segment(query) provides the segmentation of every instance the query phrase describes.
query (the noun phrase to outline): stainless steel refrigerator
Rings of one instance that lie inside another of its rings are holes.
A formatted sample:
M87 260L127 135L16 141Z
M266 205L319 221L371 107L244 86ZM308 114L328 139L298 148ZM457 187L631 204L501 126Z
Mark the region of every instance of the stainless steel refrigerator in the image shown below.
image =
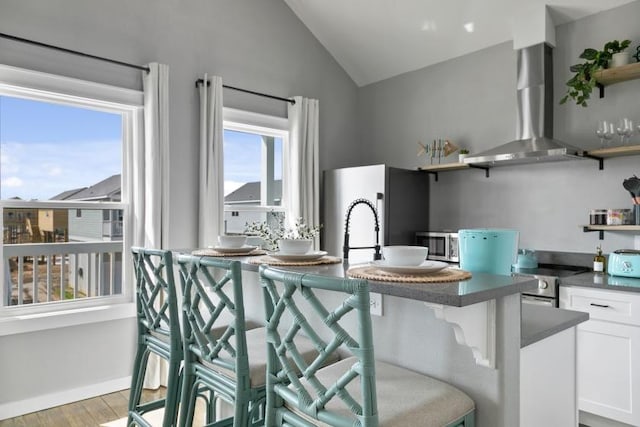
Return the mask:
M344 257L345 226L347 211L351 207L349 226L349 247L372 247L376 245L375 219L370 204L376 209L379 220L379 245L408 245L415 244L415 232L428 230L429 174L420 171L395 168L382 164L338 169L324 171L322 203L323 225L321 236L321 247L332 255ZM348 249L348 258L350 263L371 261L374 257L374 249ZM358 199L364 199L370 202L355 203Z

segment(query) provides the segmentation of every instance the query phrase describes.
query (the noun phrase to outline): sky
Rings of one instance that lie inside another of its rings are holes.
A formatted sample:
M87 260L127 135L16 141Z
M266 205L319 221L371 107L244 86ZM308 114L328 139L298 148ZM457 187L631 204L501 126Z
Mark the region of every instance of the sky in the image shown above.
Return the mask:
M224 175L225 187L224 191L226 195L238 188L244 183L249 182L260 181L261 149L262 140L261 136L255 134L226 130L224 132ZM274 151L274 179L282 179L282 139L276 137Z
M120 115L82 108L5 96L0 96L0 199L19 197L24 200L47 200L63 191L89 186L121 172L121 155L122 123ZM240 187L243 183L260 180L261 139L258 135L227 130L224 137L225 175L225 195ZM276 139L275 179L281 179L282 140Z
M64 191L76 188L90 186L110 176L121 172L121 142L122 136L120 115L82 108L4 96L0 96L0 199L7 199L17 197L26 200L46 200Z

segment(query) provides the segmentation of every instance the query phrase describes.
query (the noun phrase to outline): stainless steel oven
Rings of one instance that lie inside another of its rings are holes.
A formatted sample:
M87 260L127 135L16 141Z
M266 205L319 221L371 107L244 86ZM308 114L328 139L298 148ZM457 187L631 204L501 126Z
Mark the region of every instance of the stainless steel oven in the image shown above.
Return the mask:
M420 246L425 246L429 248L427 259L451 262L459 262L458 247L458 234L453 232L416 232L416 244Z
M583 272L588 270L587 268L574 266L545 264L540 264L538 268L513 268L513 274L516 275L532 277L538 280L538 288L522 293L522 303L552 306L558 308L559 278Z

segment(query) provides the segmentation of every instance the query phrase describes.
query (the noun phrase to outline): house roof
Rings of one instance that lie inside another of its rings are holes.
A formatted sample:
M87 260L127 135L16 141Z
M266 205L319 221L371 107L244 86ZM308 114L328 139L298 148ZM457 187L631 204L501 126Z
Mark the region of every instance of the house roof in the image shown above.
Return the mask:
M50 200L67 200L72 198L72 196L83 190L87 188L88 187L80 187L82 188L78 188L70 190L65 191L54 196L49 199Z
M58 200L99 200L120 201L121 197L121 174L117 174L86 188L81 189L63 199L55 199ZM75 190L68 190L68 191L60 194L70 193Z
M261 183L258 181L254 182L249 182L230 193L225 198L225 203L231 204L250 203L259 204L260 202ZM275 190L274 199L277 201L281 200L282 196L282 180L275 180Z

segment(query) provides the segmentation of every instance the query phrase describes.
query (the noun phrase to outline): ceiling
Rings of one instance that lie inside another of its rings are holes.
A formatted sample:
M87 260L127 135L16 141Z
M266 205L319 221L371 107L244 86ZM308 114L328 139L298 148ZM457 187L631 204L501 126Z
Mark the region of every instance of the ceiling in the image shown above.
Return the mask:
M466 54L513 39L514 23L530 10L544 10L546 0L284 0L288 5L352 78L359 87ZM554 25L558 25L630 2L635 0L564 0L549 5Z

